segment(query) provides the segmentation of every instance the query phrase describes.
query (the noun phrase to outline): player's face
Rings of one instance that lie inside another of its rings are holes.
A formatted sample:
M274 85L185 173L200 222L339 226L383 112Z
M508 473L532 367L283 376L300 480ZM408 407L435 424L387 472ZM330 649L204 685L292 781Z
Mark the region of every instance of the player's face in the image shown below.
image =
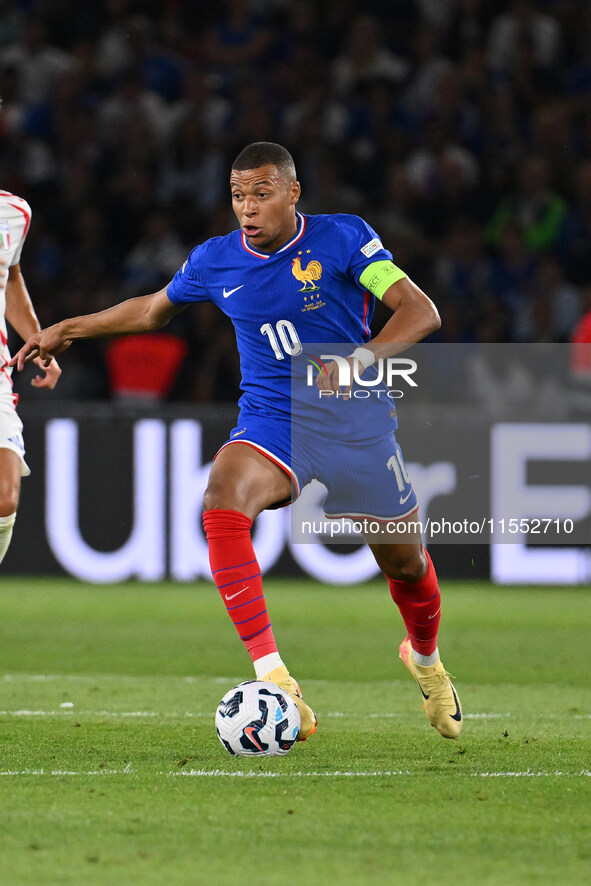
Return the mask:
M297 228L295 206L300 194L300 184L294 180L285 180L274 165L268 164L255 169L242 171L232 170L230 179L233 210L249 244L255 249L270 252L277 250L294 236Z

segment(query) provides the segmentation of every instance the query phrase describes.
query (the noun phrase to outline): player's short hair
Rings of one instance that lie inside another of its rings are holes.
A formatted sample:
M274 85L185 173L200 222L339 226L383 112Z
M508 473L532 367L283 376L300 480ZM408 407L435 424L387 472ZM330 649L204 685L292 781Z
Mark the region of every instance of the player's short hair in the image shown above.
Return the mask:
M274 165L282 177L295 180L297 176L293 158L289 151L279 144L268 142L256 142L245 147L236 158L232 165L232 170L241 171L256 169L264 165Z

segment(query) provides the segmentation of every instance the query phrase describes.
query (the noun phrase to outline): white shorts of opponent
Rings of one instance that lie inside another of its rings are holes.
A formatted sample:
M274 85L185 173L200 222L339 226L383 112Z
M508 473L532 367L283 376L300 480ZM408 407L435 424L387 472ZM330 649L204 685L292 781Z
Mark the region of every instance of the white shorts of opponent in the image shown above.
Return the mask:
M21 461L21 477L30 475L30 470L25 460L25 450L23 436L23 425L19 417L13 404L12 394L2 393L0 396L0 448L10 449L18 455Z

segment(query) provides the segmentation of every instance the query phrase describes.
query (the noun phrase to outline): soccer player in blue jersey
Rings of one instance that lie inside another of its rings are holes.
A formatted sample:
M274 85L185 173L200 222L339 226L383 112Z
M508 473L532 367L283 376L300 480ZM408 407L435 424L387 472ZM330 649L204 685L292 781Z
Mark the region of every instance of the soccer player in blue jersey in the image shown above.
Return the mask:
M375 232L360 218L348 215L307 216L297 211L300 188L291 154L280 145L264 142L248 145L233 162L230 180L232 203L240 229L198 245L167 287L150 295L128 300L101 312L66 320L33 335L12 361L19 366L37 356L48 362L77 339L157 330L190 304L213 300L233 321L241 360L242 388L239 422L215 457L204 499L204 521L213 576L229 614L252 659L257 678L275 682L294 696L301 715L300 741L316 730L316 718L279 654L266 607L261 575L250 537L251 524L262 510L286 503L313 477L326 481L337 509L342 499L338 462L324 466L321 472L299 455L292 459L290 431L290 363L302 351L301 342L354 343L347 362L363 374L379 359L391 356L440 327L438 312L432 302L394 263ZM419 685L428 719L443 737L454 738L460 734L463 714L454 688L438 657L437 638L440 616L440 594L432 560L418 538L401 535L402 540L367 540L404 620L407 635L400 645L400 657ZM391 429L376 442L376 457L367 460L376 467L359 513L404 521L416 519L417 501L405 471L400 450ZM386 502L373 500L377 489L392 488L385 461L397 458L404 484ZM394 312L378 335L371 339L369 326L376 297ZM330 362L317 384L326 391L338 389L338 365Z

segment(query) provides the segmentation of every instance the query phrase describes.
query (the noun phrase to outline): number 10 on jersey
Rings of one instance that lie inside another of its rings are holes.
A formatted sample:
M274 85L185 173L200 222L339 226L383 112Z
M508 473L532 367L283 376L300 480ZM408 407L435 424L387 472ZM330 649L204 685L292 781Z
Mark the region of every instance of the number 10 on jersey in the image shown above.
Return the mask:
M286 354L290 356L297 356L302 353L303 347L294 324L288 320L278 320L274 327L271 323L264 323L260 328L261 334L268 337L272 349L277 360L284 360Z

